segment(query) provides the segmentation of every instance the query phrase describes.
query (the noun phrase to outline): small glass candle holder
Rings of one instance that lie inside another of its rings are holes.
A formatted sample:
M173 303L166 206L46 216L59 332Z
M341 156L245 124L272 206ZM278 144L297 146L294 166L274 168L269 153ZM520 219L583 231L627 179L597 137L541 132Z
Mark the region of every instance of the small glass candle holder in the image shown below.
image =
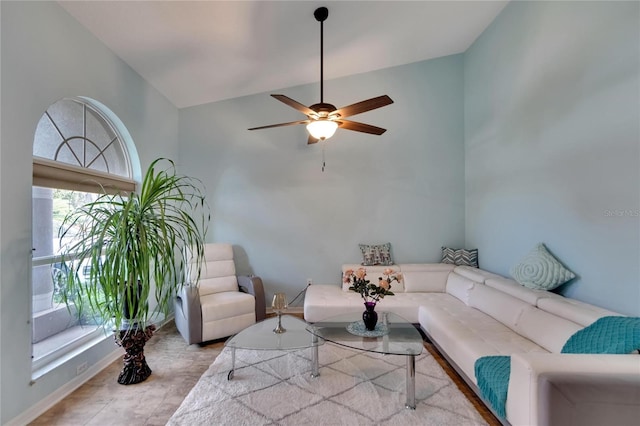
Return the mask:
M281 320L281 316L283 311L287 309L287 302L285 293L275 293L273 297L272 303L272 307L274 311L278 317L278 322L277 326L273 331L274 333L279 334L286 332L286 329L282 327Z

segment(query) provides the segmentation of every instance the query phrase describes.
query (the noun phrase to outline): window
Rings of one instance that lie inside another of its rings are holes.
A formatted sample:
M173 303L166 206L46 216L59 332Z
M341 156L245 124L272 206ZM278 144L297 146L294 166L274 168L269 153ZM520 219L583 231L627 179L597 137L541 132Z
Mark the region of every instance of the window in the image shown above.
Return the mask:
M32 320L33 370L38 370L85 345L90 340L103 337L104 333L98 327L100 320L85 312L79 320L73 307L62 304L60 296L66 265L61 262L58 232L65 214L95 198L104 191L131 191L135 189L129 153L122 135L127 129L119 130L109 117L113 114L95 101L83 98L72 98L58 101L49 107L38 123L35 134L33 148L33 188L32 193L33 241L32 284Z

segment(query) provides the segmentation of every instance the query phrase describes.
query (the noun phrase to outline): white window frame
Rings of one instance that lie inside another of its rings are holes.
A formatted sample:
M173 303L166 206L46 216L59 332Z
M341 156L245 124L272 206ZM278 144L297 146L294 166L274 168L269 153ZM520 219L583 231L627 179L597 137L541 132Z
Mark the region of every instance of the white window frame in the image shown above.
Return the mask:
M137 160L137 155L130 136L121 121L110 111L100 103L88 98L77 97L61 99L57 102L66 101L78 102L83 105L83 131L86 131L87 107L98 115L116 136L107 146L117 142L120 149L119 154L123 156L125 169L128 176L121 176L91 169L92 161L85 156L75 155L79 165L74 165L57 161L53 158L33 157L33 180L32 187L42 187L54 189L62 189L96 193L133 192L136 188L131 161L132 156ZM96 326L94 330L76 339L69 341L64 345L42 356L36 360L32 358L32 378L36 379L52 369L107 338L112 336L113 332L105 333L111 329L107 326ZM73 151L67 141L71 139L83 139L97 147L95 143L90 141L83 135L62 135L51 116L47 112L42 116L50 119L62 139L61 143L56 153L60 150L61 145L65 144ZM32 258L32 269L39 266L50 265L61 261L61 255L51 255ZM98 148L98 155L103 157L106 147ZM34 139L34 152L37 141ZM32 290L34 283L30 283Z

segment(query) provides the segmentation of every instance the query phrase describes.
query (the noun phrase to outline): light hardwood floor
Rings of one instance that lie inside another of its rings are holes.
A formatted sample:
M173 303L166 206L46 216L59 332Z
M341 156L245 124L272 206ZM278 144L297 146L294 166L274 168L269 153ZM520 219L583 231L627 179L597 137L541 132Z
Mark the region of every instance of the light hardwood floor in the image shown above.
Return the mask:
M31 425L45 426L74 426L165 425L168 420L201 376L213 362L224 346L223 340L203 346L186 344L171 321L159 329L145 347L145 355L153 373L146 381L135 385L124 386L117 383L117 377L122 365L121 361L116 361L60 402L36 419ZM498 421L430 343L425 343L425 349L429 351L488 423L492 426L499 426Z

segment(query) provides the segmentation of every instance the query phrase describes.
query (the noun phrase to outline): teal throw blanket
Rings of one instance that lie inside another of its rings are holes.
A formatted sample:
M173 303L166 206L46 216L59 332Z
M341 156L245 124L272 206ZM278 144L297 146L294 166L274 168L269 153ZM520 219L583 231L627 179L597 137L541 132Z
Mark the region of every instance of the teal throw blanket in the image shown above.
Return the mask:
M607 316L599 319L590 325L572 335L567 341L561 351L562 353L585 354L628 354L640 348L640 317Z
M485 356L476 360L474 368L478 386L483 399L489 403L499 417L506 420L506 403L510 372L510 356Z

